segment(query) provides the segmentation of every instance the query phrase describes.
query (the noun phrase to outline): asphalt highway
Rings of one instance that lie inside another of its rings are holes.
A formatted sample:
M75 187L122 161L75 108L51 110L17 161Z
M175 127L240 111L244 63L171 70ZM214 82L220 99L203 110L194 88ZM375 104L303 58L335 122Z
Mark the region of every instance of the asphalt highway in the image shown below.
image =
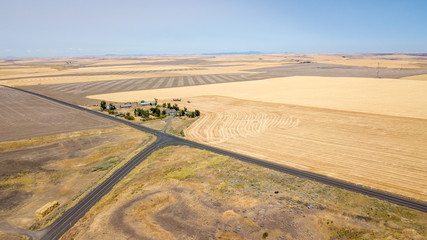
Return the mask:
M134 168L155 151L164 147L172 145L182 145L205 150L228 156L243 161L285 173L319 182L344 189L363 194L424 212L427 212L427 204L410 199L343 181L335 179L322 175L306 171L299 170L259 159L247 156L222 149L202 144L178 137L172 135L130 122L126 120L91 110L43 95L18 88L8 87L13 89L31 94L83 111L121 123L156 136L156 140L140 152L99 185L92 190L74 206L68 210L59 218L55 222L45 229L46 233L41 239L58 239L82 217L93 206L105 195L124 177Z

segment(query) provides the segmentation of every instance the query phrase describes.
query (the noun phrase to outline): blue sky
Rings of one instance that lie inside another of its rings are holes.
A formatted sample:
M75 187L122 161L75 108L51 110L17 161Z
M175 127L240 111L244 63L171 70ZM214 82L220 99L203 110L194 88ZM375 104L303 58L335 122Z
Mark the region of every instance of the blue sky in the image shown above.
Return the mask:
M353 0L289 0L276 1L270 0L174 0L155 0L151 1L123 0L117 1L105 0L0 0L0 57L44 57L67 56L88 56L110 54L132 55L137 54L193 54L219 52L259 51L266 52L333 53L389 52L427 52L427 1L421 0Z

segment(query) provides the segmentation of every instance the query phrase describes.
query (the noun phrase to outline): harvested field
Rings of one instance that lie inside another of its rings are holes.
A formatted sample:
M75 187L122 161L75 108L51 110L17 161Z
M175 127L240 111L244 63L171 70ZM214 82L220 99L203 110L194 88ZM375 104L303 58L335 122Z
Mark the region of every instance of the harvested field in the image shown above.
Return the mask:
M219 75L181 76L158 77L138 79L118 80L102 81L78 83L56 84L20 87L24 89L36 92L76 104L94 104L100 102L86 98L86 96L95 94L110 93L122 91L139 90L147 89L168 88L209 84L229 82L254 80L260 77L250 76L247 74L223 74Z
M422 130L427 130L427 101L425 93L427 89L425 82L393 79L329 78L316 77L295 77L236 83L230 83L169 89L139 91L92 96L93 98L117 101L131 101L140 97L156 97L165 99L179 96L184 100L180 105L192 109L199 109L202 113L202 117L183 132L191 139L230 150L290 166L319 173L352 182L422 200L427 199L427 147L427 134ZM221 95L216 96L194 97L199 95Z
M57 82L62 84L53 84L31 86L23 87L26 89L42 93L51 96L57 94L62 99L69 101L73 101L80 100L81 103L87 95L91 95L136 90L140 90L164 88L173 88L186 86L203 85L221 83L244 81L258 80L277 77L292 76L309 76L358 77L376 77L376 70L367 68L320 64L295 64L286 66L248 69L240 74L232 73L212 74L212 72L230 72L223 68L207 72L203 75L203 71L194 71L192 72L179 70L179 74L170 74L158 77L158 73L154 74L149 71L145 74L130 71L124 72L104 72L92 73L89 75L96 78L89 81L88 76L82 75L56 77L52 78L53 83ZM387 77L398 78L427 72L427 70L399 70L389 69L381 71L381 77ZM33 85L37 84L38 81L43 82L45 78L40 78L40 80L34 79L30 79ZM7 80L11 83L19 85L20 79L15 80ZM99 81L109 77L109 81Z
M248 74L241 75L231 74L224 74L220 75L211 75L189 76L179 76L161 77L130 79L126 79L106 81L101 81L78 83L57 84L45 85L43 87L38 86L48 92L59 92L83 95L83 96L101 93L108 93L120 91L138 90L147 89L168 88L208 84L252 80Z
M426 201L427 197L427 131L427 120L358 113L278 104L265 103L221 97L197 97L191 99L191 106L200 109L203 113L201 118L185 130L185 136L191 139L237 152L304 170L311 171L363 185Z
M121 92L88 96L89 98L119 102L134 102L140 99L168 99L176 97L181 98L208 95L215 95L233 97L241 99L254 100L265 102L289 104L350 111L427 119L427 82L393 79L326 77L286 77L246 82L238 82L177 88L173 88L153 90Z
M0 86L0 101L2 104L2 108L0 108L0 133L0 141L8 141L43 136L60 133L89 129L110 127L116 125L113 122L64 106L30 94Z
M374 68L380 67L382 69L425 69L427 66L427 56L423 55L411 54L402 54L396 53L398 54L307 54L314 61L322 63L328 63L344 65L353 66L367 67Z
M18 59L0 64L0 82L5 85L17 86L46 95L77 104L94 104L95 102L85 98L89 95L137 90L178 87L240 81L246 81L280 77L297 76L352 77L377 77L377 68L370 63L379 57L372 55L351 55L351 62L357 64L348 64L349 55L344 61L341 55L328 55L264 54L247 56L243 55L231 56L202 56L160 57L117 57L68 59L64 58L54 59ZM391 58L380 56L389 62L379 69L378 76L382 78L400 78L427 73L427 67L422 67L427 60L419 56L395 56ZM403 59L407 64L398 63L399 68L394 68L393 59ZM371 62L367 65L358 63L367 59Z
M136 168L64 235L61 239L91 239L95 238L110 239L261 239L268 235L268 239L345 239L344 237L358 239L380 239L392 236L397 239L421 239L427 235L424 226L427 222L426 214L354 193L298 178L208 152L184 147L167 147L156 152Z
M415 75L411 76L403 77L403 79L414 80L418 80L427 81L427 74L421 74L419 75Z
M33 78L64 77L73 77L78 76L85 77L89 76L108 75L124 75L145 74L150 73L165 72L184 71L199 70L203 70L203 68L176 68L174 69L167 69L138 71L121 71L99 72L90 72L72 73L68 73L52 75L48 75L32 76L25 77L7 78L6 80L24 79L29 78Z

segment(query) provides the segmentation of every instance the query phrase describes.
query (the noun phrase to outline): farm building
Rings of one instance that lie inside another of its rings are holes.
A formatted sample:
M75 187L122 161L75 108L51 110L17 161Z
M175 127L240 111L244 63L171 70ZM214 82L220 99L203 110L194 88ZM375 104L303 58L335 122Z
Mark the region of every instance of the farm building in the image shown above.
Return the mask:
M176 114L176 110L172 109L167 109L165 111L167 116L168 115L172 115Z
M149 102L142 102L138 104L142 106L146 106L151 105L149 106L155 105L155 103Z
M132 105L130 104L123 104L125 105L120 105L120 108L125 108L132 107Z

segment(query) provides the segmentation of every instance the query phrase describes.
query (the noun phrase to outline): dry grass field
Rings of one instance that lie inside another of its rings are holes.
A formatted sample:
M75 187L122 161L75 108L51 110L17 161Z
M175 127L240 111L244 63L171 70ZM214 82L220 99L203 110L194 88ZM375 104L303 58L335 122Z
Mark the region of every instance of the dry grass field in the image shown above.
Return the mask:
M84 130L11 141L0 142L0 162L2 166L0 170L0 234L6 234L5 230L19 232L23 229L38 229L45 226L78 201L82 195L94 186L114 168L118 167L129 159L130 154L144 146L152 139L146 134L125 126L119 125L108 128ZM35 218L35 211L50 201L58 201L60 205L55 211L41 219Z
M149 98L153 97L162 98L183 97L182 106L202 111L202 117L183 132L193 140L290 166L319 173L344 180L426 201L427 197L427 147L427 136L426 132L427 126L427 84L422 81L414 81L390 79L295 77L245 82L241 82L167 89L149 90L107 94L89 97L121 102L134 100L143 96Z
M184 147L169 147L158 151L137 167L94 207L73 227L63 235L62 240L75 239L204 239L421 239L427 237L425 226L427 219L425 214L361 195L277 172L208 152Z

